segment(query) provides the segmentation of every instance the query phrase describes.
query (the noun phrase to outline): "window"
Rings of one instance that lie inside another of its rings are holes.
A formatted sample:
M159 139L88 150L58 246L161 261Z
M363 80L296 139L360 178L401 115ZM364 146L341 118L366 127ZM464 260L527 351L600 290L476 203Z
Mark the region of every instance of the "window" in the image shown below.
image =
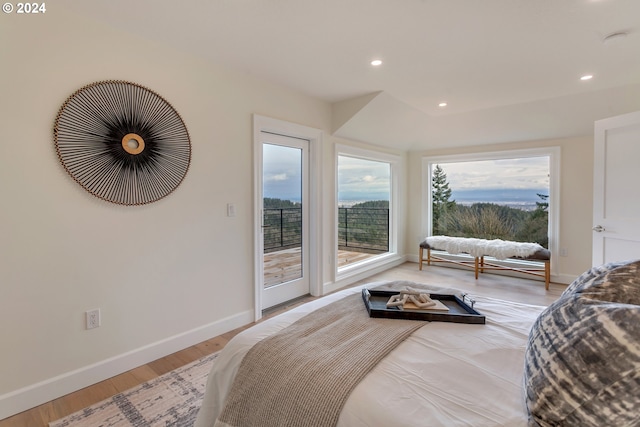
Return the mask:
M351 147L339 146L337 158L337 224L336 267L338 272L356 265L368 264L387 255L396 253L396 231L394 207L397 199L394 193L394 187L398 158Z
M423 165L425 188L423 211L425 220L423 226L427 235L442 235L535 242L551 250L553 256L556 252L553 247L557 242L559 171L559 148L540 149L424 158Z

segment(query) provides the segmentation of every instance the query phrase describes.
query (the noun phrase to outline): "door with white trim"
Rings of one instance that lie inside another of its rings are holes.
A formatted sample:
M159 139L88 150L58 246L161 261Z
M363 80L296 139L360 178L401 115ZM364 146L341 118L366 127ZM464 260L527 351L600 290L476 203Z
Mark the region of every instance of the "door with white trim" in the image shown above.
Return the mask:
M593 234L593 254L592 261L594 266L610 262L634 259L640 259L640 197L638 197L638 184L640 180L640 169L638 165L640 158L640 111L595 122L594 149L594 201Z

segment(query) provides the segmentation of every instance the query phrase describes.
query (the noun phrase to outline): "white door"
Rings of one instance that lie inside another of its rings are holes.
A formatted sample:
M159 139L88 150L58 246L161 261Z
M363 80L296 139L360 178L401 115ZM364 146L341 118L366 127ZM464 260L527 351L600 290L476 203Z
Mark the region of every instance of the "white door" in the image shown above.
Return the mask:
M594 266L610 262L634 259L640 259L640 197L638 197L640 178L640 111L595 122L594 173L594 211L593 234L593 255L592 260Z
M261 234L263 265L262 310L310 293L308 260L309 248L309 153L309 140L302 139L261 131L262 155L262 221Z

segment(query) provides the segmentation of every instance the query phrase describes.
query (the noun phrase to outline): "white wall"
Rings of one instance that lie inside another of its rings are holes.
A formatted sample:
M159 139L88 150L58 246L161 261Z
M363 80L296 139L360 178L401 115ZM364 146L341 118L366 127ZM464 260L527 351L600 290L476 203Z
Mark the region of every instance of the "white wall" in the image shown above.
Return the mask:
M74 16L59 7L43 16L3 16L0 28L2 75L0 82L0 242L0 419L62 394L251 321L253 317L252 114L256 113L330 131L331 108L328 104L241 73L232 72L201 61L196 58ZM52 130L58 109L71 93L90 82L117 78L134 82L156 91L173 105L186 123L192 141L192 163L183 184L163 200L141 207L124 207L99 200L76 184L61 166L54 149ZM84 330L84 311L100 307L103 326L93 330ZM236 203L237 217L226 217L227 202Z
M335 189L334 143L367 145L330 137L331 105L244 74L227 70L149 41L87 21L59 7L40 16L3 16L0 28L2 75L0 82L0 308L0 419L19 411L251 321L253 312L252 117L254 113L321 129L325 132L323 161L323 246L329 249L335 246L335 208L332 202ZM192 163L184 182L167 198L143 207L124 207L102 201L88 194L66 174L55 154L52 129L59 107L74 91L87 84L106 79L124 79L151 88L169 101L183 117L192 139ZM578 274L588 267L590 258L592 143L590 138L511 144L518 148L552 145L562 146L562 192L561 245L571 252L558 268L564 274ZM409 254L415 254L420 236L421 153L403 154L393 150L383 151L402 155L401 197L410 210L401 209L401 247ZM84 311L100 307L103 323L99 329L84 330ZM321 268L323 284L332 283L334 270L325 254ZM236 203L237 217L225 217L228 202ZM435 155L463 152L458 149L425 153ZM491 151L497 147L473 148Z
M515 149L529 149L543 147L560 147L560 172L561 176L560 187L560 202L559 247L568 249L568 257L559 257L552 280L567 284L591 266L593 194L593 137L571 138L490 145L478 147L457 148L434 150L426 152L412 152L409 157L409 180L408 233L406 253L417 255L419 242L425 238L425 232L422 228L422 157L428 156L452 155L466 153L477 153Z

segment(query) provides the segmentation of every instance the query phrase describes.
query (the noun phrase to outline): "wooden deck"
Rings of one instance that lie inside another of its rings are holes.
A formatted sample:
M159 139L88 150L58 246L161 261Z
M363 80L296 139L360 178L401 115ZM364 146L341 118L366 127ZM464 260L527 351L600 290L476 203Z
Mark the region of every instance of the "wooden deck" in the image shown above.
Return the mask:
M301 277L301 247L268 253L264 255L264 286L268 287ZM342 250L338 250L338 267L342 267L354 263L376 256L376 254L357 252Z

